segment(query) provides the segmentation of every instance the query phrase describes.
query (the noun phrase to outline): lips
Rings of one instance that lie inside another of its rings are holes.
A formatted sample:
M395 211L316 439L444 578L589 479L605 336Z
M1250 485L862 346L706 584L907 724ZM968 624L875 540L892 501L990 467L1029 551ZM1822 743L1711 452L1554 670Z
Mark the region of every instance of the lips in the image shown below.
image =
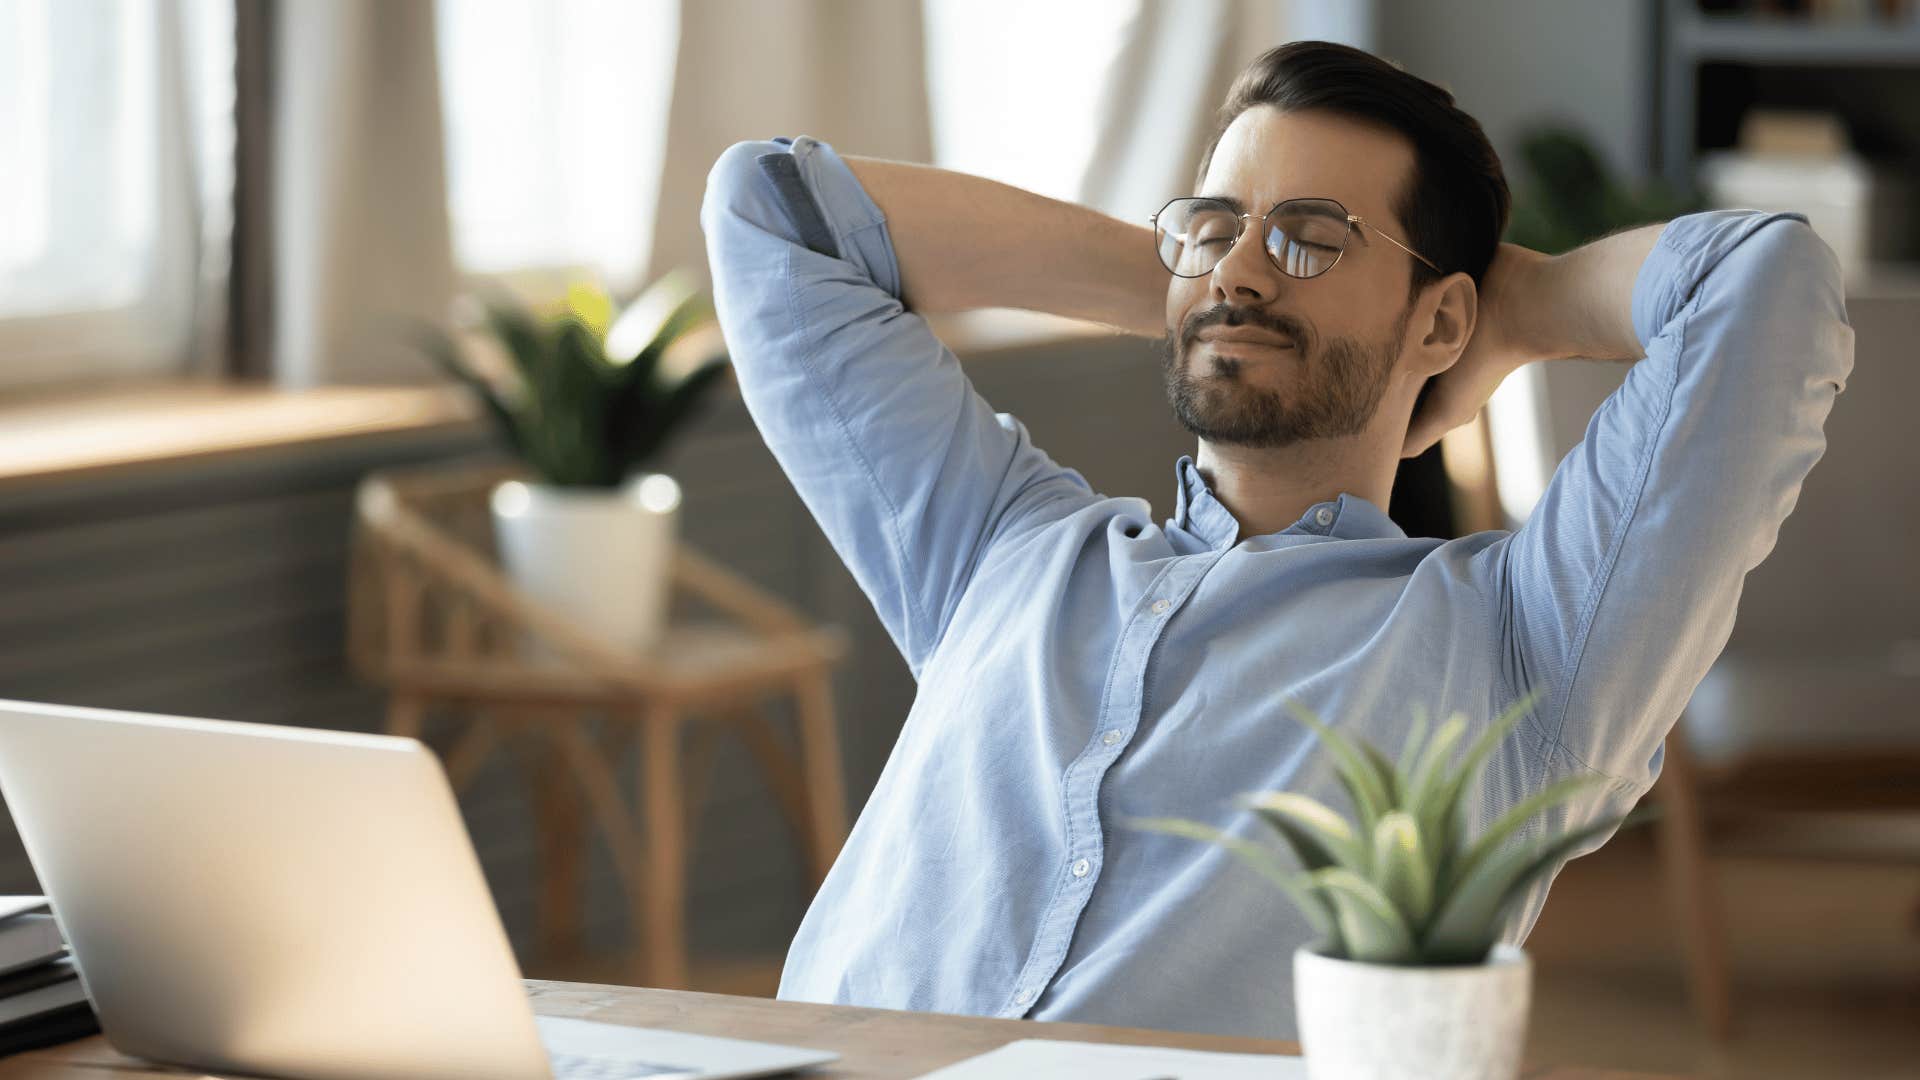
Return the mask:
M1291 349L1295 347L1293 339L1284 336L1240 331L1203 331L1198 338L1200 342L1217 346L1233 345L1279 349Z

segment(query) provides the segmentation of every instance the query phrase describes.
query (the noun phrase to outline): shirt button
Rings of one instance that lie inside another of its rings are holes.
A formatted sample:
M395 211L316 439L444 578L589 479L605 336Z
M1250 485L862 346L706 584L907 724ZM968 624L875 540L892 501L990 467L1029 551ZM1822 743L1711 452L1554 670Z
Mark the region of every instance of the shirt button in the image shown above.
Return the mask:
M1102 737L1102 745L1111 746L1119 742L1122 736L1118 730L1107 730Z
M1071 869L1073 876L1078 877L1085 877L1090 871L1090 864L1089 860L1082 858L1073 863Z
M1163 598L1154 601L1151 607L1152 612L1156 614L1161 614L1167 611L1170 606L1169 601Z
M1023 1006L1031 1003L1033 996L1031 991L1023 989L1017 992L1014 996L1015 1003Z
M1330 508L1322 507L1315 512L1314 519L1319 525L1324 527L1331 525L1334 519L1334 513Z

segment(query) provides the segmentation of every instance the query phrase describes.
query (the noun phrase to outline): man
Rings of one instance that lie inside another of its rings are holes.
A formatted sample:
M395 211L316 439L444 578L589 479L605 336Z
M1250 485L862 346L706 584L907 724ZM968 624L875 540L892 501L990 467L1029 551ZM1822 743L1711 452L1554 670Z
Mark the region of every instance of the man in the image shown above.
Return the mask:
M721 318L748 406L779 461L874 604L920 683L916 702L873 794L791 946L781 996L867 1005L1285 1037L1292 1034L1290 955L1310 931L1283 896L1214 847L1122 827L1133 816L1181 815L1257 836L1230 796L1280 788L1338 800L1325 755L1285 708L1295 698L1354 734L1397 752L1416 706L1486 722L1533 691L1541 696L1491 763L1472 813L1477 824L1555 779L1594 773L1596 794L1543 822L1553 829L1625 810L1653 783L1664 737L1727 638L1744 574L1761 561L1823 446L1822 425L1852 361L1835 261L1798 218L1722 211L1623 233L1555 259L1498 242L1509 200L1497 159L1478 127L1443 91L1356 49L1299 42L1266 53L1236 81L1192 199L1170 202L1150 230L988 181L917 166L845 157L813 139L738 144L714 166L703 213ZM1019 422L992 412L920 315L987 306L1035 308L1165 338L1169 402L1199 448L1177 464L1175 516L1156 525L1144 500L1102 496L1032 445ZM1505 375L1524 363L1572 356L1640 361L1600 411L1523 528L1444 541L1406 537L1383 513L1396 463L1471 417ZM1545 897L1539 886L1511 922L1522 938Z

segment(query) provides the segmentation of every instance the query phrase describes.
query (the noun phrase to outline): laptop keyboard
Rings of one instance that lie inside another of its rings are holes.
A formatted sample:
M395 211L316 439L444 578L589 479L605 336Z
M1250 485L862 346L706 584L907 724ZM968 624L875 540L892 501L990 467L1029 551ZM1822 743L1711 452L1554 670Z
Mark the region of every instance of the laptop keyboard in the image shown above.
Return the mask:
M656 1064L623 1059L570 1054L550 1054L549 1058L554 1080L639 1080L644 1077L653 1080L667 1080L671 1078L694 1078L701 1075L701 1071L681 1066Z

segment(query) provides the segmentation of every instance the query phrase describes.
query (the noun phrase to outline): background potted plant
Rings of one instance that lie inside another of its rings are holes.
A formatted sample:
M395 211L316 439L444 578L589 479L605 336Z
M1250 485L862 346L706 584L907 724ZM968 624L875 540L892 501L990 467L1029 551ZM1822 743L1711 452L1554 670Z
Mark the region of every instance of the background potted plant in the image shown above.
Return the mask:
M1466 835L1465 796L1491 752L1531 705L1531 697L1516 705L1478 736L1457 763L1454 759L1468 728L1464 716L1454 715L1427 735L1427 720L1419 715L1397 762L1370 745L1347 739L1297 703L1288 704L1334 758L1337 774L1356 811L1351 821L1308 796L1283 791L1240 797L1289 846L1299 865L1291 868L1271 850L1199 822L1173 818L1134 819L1131 826L1220 844L1285 892L1310 920L1321 940L1294 953L1294 993L1297 1027L1311 1076L1325 1080L1509 1080L1517 1075L1525 1039L1531 984L1530 962L1521 948L1498 941L1505 916L1530 885L1582 844L1611 832L1625 820L1615 816L1554 836L1509 844L1531 819L1602 780L1586 775L1553 783L1511 807L1476 837Z
M612 300L596 287L573 286L561 310L541 316L506 298L488 301L464 342L437 330L426 332L422 343L437 365L475 391L502 438L533 474L531 479L502 482L490 495L500 561L520 589L613 645L641 651L657 640L665 621L681 491L675 480L646 469L725 371L710 307L682 274L662 278L615 317Z

